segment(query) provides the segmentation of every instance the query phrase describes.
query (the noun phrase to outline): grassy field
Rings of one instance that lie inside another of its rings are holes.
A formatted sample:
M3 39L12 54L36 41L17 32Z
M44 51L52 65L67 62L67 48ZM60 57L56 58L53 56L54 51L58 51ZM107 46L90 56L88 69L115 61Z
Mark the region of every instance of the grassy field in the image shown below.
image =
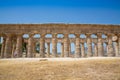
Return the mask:
M73 61L44 61L40 60L36 61L27 61L21 60L23 61L17 60L0 60L0 80L120 80L120 58L114 58L110 59L111 58L107 59L88 59Z

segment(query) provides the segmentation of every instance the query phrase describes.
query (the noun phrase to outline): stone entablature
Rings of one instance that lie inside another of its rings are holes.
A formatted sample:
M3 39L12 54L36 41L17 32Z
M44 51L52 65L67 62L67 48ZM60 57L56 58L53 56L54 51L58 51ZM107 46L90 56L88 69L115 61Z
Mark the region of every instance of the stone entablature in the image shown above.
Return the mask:
M57 43L60 42L61 44L61 57L69 57L71 52L70 51L70 43L74 42L76 46L75 47L75 52L74 57L81 57L100 56L119 56L120 54L120 25L107 25L89 24L0 24L0 36L3 37L3 41L1 51L1 55L2 59L4 56L5 58L12 57L22 57L22 45L24 42L27 43L27 57L36 57L34 56L35 50L35 45L33 45L37 42L39 42L40 46L40 57L46 57L45 54L45 43L47 43L47 57L51 56L50 55L50 42L52 45L52 53L53 57L57 57ZM22 38L23 34L29 34L29 38ZM48 34L52 34L52 38L46 38L45 35ZM58 39L57 34L63 34L64 36L63 38L59 38ZM74 34L75 36L75 38L69 38L68 34ZM36 34L40 34L40 38L36 38L32 37ZM80 38L81 33L86 35L86 38ZM91 35L94 34L98 37L96 38L92 38ZM104 34L108 37L106 38L102 38L102 34ZM85 48L84 42L85 43L87 44L87 51ZM106 46L103 45L103 43L106 43ZM94 48L92 44L92 43L94 43ZM112 43L116 42L115 43L115 44ZM106 54L105 52L106 50Z
M42 33L40 34L47 33L63 33L61 34L70 33L68 34L73 33L92 33L90 32L95 33L101 32L104 33L119 33L120 31L120 25L105 25L89 24L0 24L0 32L3 33L28 33L26 34L31 33Z

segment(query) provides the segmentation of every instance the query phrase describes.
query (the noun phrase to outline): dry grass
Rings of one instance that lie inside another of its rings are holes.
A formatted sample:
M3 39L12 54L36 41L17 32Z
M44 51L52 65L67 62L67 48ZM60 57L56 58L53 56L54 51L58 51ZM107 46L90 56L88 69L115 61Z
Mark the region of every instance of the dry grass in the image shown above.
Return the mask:
M95 59L74 61L48 61L44 60L36 61L24 61L4 60L0 60L0 80L120 80L120 58L116 58L112 59L99 59L95 60Z

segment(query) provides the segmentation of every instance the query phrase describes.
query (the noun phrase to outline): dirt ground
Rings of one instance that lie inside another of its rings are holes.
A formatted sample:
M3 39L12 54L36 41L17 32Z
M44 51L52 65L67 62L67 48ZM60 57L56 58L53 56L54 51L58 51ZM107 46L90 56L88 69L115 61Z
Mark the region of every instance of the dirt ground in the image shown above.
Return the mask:
M120 80L120 58L110 58L108 59L85 59L81 60L65 61L58 61L40 60L33 60L35 61L29 60L7 60L1 59L0 62L0 80Z

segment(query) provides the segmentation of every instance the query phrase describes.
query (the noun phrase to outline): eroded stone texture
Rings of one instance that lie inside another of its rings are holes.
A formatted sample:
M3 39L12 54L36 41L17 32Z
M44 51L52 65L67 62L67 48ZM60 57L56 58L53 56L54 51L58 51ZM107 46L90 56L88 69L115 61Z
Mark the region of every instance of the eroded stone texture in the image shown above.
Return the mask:
M79 58L82 57L101 56L99 57L106 56L120 56L120 25L106 25L88 24L0 24L0 36L4 38L3 39L1 51L1 58L6 57L4 58L17 57L22 57L23 54L22 49L22 44L25 43L26 43L26 56L24 57L36 57L35 54L36 53L35 48L35 42L40 43L40 57L44 58L45 57L52 57L50 56L57 57L75 57ZM62 54L58 55L57 50L57 44L58 42L61 43L61 53ZM70 43L75 43L75 54L72 54L71 50L72 48L70 45ZM34 34L40 34L40 38L33 38ZM58 33L59 34L63 34L64 36L64 38L57 38ZM48 34L52 34L52 38L46 38L45 35ZM75 38L69 38L68 35L71 34L75 34ZM27 34L30 36L27 38L22 38L23 34ZM50 53L50 45L52 42L52 56ZM91 35L93 34L97 34L97 38L92 38ZM86 38L80 38L81 33L82 34L85 34ZM103 33L104 34L108 36L106 38L102 38ZM108 50L102 49L105 48L104 43L108 44L107 45L106 48ZM45 43L47 43L48 48L45 48ZM94 43L94 51L92 50L93 46L92 43ZM117 44L112 44L115 43ZM85 46L84 44L85 42ZM81 47L80 45L81 43Z
M68 34L65 34L64 37L64 57L69 57L69 43Z
M28 40L28 48L27 57L33 57L34 56L33 53L33 35L31 33Z
M85 52L84 49L85 51L84 47L84 43L82 43L81 52L81 57L85 57Z
M113 51L112 38L112 34L110 34L112 33L108 34L108 56L111 56L109 57L115 56L114 52Z
M4 54L5 44L6 39L4 37L3 40L1 51L1 58L4 58Z
M64 57L64 44L62 42L61 47L61 57Z
M75 53L75 57L78 58L81 56L80 45L80 34L76 34L76 44Z
M4 57L6 58L10 58L12 53L12 44L11 35L9 34L8 33L6 39L5 48Z
M57 37L56 39L57 35L58 34L53 34L52 41L52 53L53 57L57 57Z
M88 46L87 57L93 56L92 55L92 45L91 38L91 34L89 32L87 35L87 48Z
M102 33L99 33L97 34L98 38L98 44L97 42L98 50L98 56L101 56L99 57L103 56L103 48L102 37Z
M11 55L12 58L17 57L17 54L15 54L16 45L16 41L14 39L12 43L13 44L12 49L12 57Z
M44 58L45 56L45 42L44 35L42 35L40 41L40 57Z
M94 52L94 56L98 56L98 50L97 43L95 43L94 48L95 49Z
M118 36L118 56L120 56L120 33Z
M17 36L17 40L15 53L17 54L17 57L22 57L22 34L18 34ZM30 42L29 47L32 46L32 42ZM31 38L29 41L32 40ZM32 53L33 52L29 53L32 54Z
M48 46L47 51L47 56L50 57L50 43L47 43L47 48Z

